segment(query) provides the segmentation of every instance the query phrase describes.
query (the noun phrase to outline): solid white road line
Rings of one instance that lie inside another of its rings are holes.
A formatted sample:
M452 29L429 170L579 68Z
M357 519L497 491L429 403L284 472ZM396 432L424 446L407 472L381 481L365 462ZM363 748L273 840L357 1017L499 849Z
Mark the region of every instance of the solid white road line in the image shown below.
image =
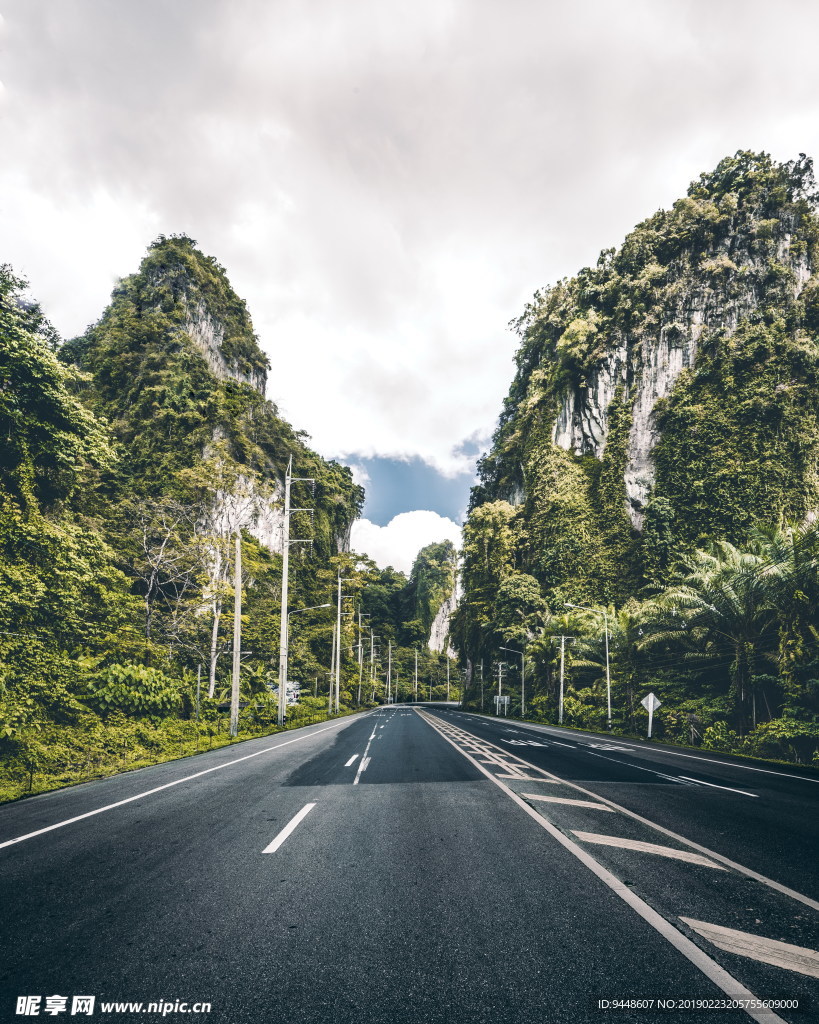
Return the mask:
M710 867L719 870L726 870L722 866L700 855L685 851L675 849L670 847L622 838L609 835L596 834L580 831L572 830L573 834L583 842L620 848L638 852L643 852L657 855Z
M281 831L276 837L262 852L266 854L274 852L280 847L291 834L299 824L316 805L315 803L307 803Z
M683 844L730 868L771 888L819 912L819 901L792 889L671 830L611 800L531 763L525 762L523 758L519 758L522 764L526 765L529 770L543 774L552 780L603 803L662 834ZM465 733L470 736L475 734Z
M757 997L707 955L695 944L579 846L487 770L483 768L469 755L462 751L462 755L504 792L540 826L582 863L704 974L715 985L729 997L747 999L757 1002ZM784 1020L768 1008L748 1008L744 1011L761 1024L786 1024ZM458 750L458 746L435 725L432 716L418 712L448 742Z
M624 743L623 745L634 751L645 753L651 751L671 756L695 760L707 764L712 764L761 773L818 784L819 779L807 776L797 775L757 767L744 764L729 762L724 762L711 758L683 753L679 751L662 748ZM527 724L523 727L537 733L545 733L548 737L552 736L554 728L543 728ZM568 744L560 744L566 746L575 746ZM560 741L552 740L555 744ZM578 739L577 743L584 742Z
M348 767L352 766L355 761L359 756L358 754L354 754L345 764L346 765L343 766Z
M722 950L815 978L819 978L819 952L780 941L684 917L679 918L694 931Z
M526 799L559 804L576 806L589 809L601 810L607 812L612 812L612 808L608 807L603 804L587 801L569 798L555 797L553 796L523 793L520 795Z
M671 776L655 770L638 765L625 762L619 759L609 757L596 751L586 750L587 755L608 760L621 765L652 774L677 784L683 784L680 777Z
M309 733L250 754L204 770L113 803L53 824L40 829L0 843L0 849L19 843L76 822L116 808L173 787L270 752L318 734L342 724L349 724L353 720L352 716L348 719L343 719ZM366 711L365 716L373 713Z
M696 784L724 790L753 798L758 798L758 794L755 794L740 790L703 781L704 780L695 779L683 776L680 776L679 778Z

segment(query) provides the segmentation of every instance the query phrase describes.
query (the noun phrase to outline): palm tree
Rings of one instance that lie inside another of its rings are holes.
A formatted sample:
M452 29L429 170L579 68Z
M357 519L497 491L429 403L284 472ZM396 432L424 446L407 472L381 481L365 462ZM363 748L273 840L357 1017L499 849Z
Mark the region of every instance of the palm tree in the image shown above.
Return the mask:
M762 659L774 660L775 634L777 614L764 585L761 571L766 562L759 550L743 551L726 541L713 542L710 550L697 550L684 563L682 580L653 601L659 616L646 628L646 636L637 646L644 649L664 643L683 647L683 659L704 664L717 662L727 656L731 658L729 676L739 733L745 733L749 702L755 719L754 680Z
M609 655L612 684L613 703L617 702L618 696L622 698L623 718L627 719L632 732L636 728L634 718L636 691L645 656L640 646L644 632L646 610L633 598L618 610L608 608ZM605 682L605 643L600 631L601 616L585 614L583 618L582 633L576 645L577 656L573 660L574 667L598 670L601 676L594 683L602 686Z
M778 647L778 663L780 679L787 699L793 700L801 696L797 672L808 656L807 648L815 645L819 637L817 611L819 604L819 522L789 523L777 526L757 526L753 535L764 559L759 571L761 587L772 606L776 608L779 618Z

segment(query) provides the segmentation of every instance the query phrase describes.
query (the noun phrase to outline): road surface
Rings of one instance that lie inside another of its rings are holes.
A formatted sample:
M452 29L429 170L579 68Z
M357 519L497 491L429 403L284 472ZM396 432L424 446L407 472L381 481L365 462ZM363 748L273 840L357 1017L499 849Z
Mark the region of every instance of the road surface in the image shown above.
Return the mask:
M0 869L3 881L3 957L0 966L0 1020L59 1019L255 1024L259 1022L390 1024L577 1024L613 1021L808 1022L819 1017L819 781L787 771L732 763L731 758L674 751L434 708L394 706L48 794L0 808ZM733 998L748 1009L721 1009Z

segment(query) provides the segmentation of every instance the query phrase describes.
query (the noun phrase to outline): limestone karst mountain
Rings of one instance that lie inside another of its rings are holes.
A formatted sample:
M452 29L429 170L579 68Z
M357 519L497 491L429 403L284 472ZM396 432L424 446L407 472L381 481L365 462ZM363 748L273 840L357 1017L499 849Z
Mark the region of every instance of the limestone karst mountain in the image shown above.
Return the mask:
M236 519L269 550L281 553L281 482L291 454L300 475L316 477L316 503L311 526L316 546L323 555L349 549L350 530L364 496L347 467L322 459L305 444L305 435L283 420L265 394L270 363L259 347L246 305L235 293L218 261L203 254L189 237L161 237L151 247L138 272L118 283L109 306L84 336L63 346L62 359L74 361L92 376L92 405L112 422L115 434L127 451L122 476L135 491L156 495L178 493L193 484L202 463L220 466L234 482L212 487L220 507L214 511L214 519Z
M473 546L501 545L505 573L521 572L536 579L549 603L623 600L648 582L663 580L674 548L686 548L709 536L741 541L755 521L805 517L819 506L819 394L816 387L819 364L819 226L811 163L806 157L780 165L767 156L740 152L691 184L687 195L637 226L618 249L604 250L596 265L537 293L515 325L520 337L516 372L489 452L482 460L467 525L466 596L490 585Z

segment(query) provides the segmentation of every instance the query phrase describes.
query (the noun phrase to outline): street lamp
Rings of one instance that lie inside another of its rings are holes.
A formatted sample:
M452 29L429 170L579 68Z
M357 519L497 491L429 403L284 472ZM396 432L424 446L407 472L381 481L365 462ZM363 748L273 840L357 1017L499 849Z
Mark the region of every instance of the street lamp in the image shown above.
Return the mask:
M524 653L525 649L525 643L522 645L524 649L520 651L506 647L500 647L500 649L513 653L519 654L521 658L521 718L525 718L525 657Z
M500 711L502 691L503 670L506 666L506 663L502 662L498 662L496 666L498 670L498 684L497 707L497 715L500 716Z
M606 675L607 691L607 726L610 731L612 727L611 694L610 675L609 652L609 637L607 621L607 612L604 607L602 610L604 616L605 632ZM602 609L598 609L588 606L580 606L566 602L564 603L566 607L582 610L589 610L594 612L598 612Z
M286 703L286 695L289 651L289 620L291 615L297 614L320 608L328 608L332 605L328 603L315 606L291 610L286 613L286 626L284 632L284 643L280 658L279 698L278 703L278 725L284 725L284 711ZM281 670L283 667L283 675Z

